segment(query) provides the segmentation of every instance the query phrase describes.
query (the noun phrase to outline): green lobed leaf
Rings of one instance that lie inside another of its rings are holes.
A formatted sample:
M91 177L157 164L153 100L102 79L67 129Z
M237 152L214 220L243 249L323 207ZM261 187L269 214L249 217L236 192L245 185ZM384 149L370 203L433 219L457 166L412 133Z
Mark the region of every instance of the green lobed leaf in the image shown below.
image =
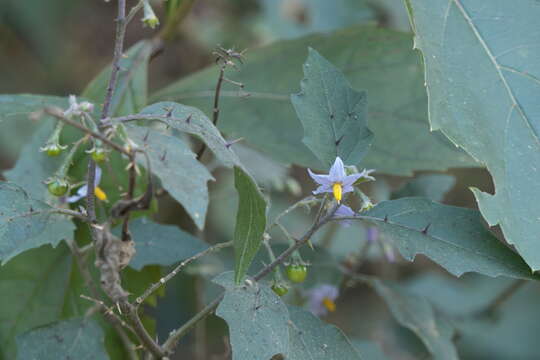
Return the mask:
M155 44L149 40L144 40L138 42L125 52L125 56L120 59L119 66L118 79L115 91L112 97L110 111L110 115L124 115L136 113L147 104L147 93L148 63ZM111 73L111 65L108 65L98 76L91 81L83 91L81 96L89 99L97 105L102 105L105 97Z
M255 282L250 284L236 285L231 271L217 276L213 281L226 289L224 297L217 309L216 314L227 322L229 329L233 360L248 360L271 359L274 355L281 354L286 355L289 347L289 340L288 327L289 313L286 306L281 300L268 286Z
M450 167L471 167L480 166L438 132L430 133L427 118L427 100L423 84L423 71L417 55L411 50L412 40L409 34L368 26L357 26L326 35L319 34L288 41L282 41L246 52L246 64L237 72L228 72L226 77L243 83L250 96L246 97L231 85L225 85L221 92L219 128L233 139L243 137L248 144L285 163L293 163L320 169L325 168L301 141L303 130L290 101L290 94L297 92L302 75L301 66L305 59L307 46L315 48L326 58L342 71L353 87L366 90L370 98L368 113L370 128L375 135L375 141L365 161L364 166L377 169L381 173L408 175L414 170L443 170ZM218 68L213 65L207 69L182 79L153 95L151 101L168 100L177 101L203 109L207 114L211 114L215 84L218 77Z
M240 168L235 166L234 170L235 182L235 187L239 195L239 200L234 237L235 265L235 283L240 284L262 243L264 233L266 225L266 202L255 181Z
M443 174L425 174L417 177L408 182L398 190L392 192L391 197L392 199L396 199L406 197L425 197L438 202L443 200L447 192L454 186L456 181L454 176Z
M379 228L381 234L393 243L407 260L412 261L417 254L424 254L454 275L459 276L467 272L475 272L494 277L499 276L522 278L535 278L526 264L519 256L502 243L484 227L480 213L475 210L444 205L422 198L404 198L397 200L383 201L367 212L362 213L360 217L372 223Z
M56 247L62 239L72 238L75 227L71 220L63 215L51 213L52 207L42 201L33 199L20 187L12 183L4 182L0 182L0 264L4 264L17 255L27 250L49 244Z
M207 182L214 179L206 168L197 160L195 155L187 145L178 138L164 134L158 131L145 127L131 125L126 127L127 134L136 144L146 150L150 160L151 171L161 180L161 184L169 193L175 199L183 206L199 229L204 228L208 203L208 195ZM142 156L137 156L140 165L146 166L146 159Z
M291 101L304 129L304 136L303 141L321 161L325 166L331 166L338 155L346 163L353 165L358 165L366 154L373 141L373 133L367 128L367 107L366 92L353 90L342 72L320 55L316 50L309 48L308 57L303 67L305 76L301 83L302 91L298 94L291 95Z
M25 252L0 268L0 319L0 358L15 359L15 336L32 328L59 320L64 302L64 296L68 283L71 266L71 258L67 246L62 245L55 249L47 246Z
M458 356L457 351L452 341L455 331L448 321L441 314L436 314L430 303L423 297L411 294L395 285L387 282L383 282L377 279L371 279L370 282L376 291L384 300L388 306L394 317L400 324L414 332L422 341L435 360L457 360Z
M483 215L490 225L500 225L507 241L513 244L534 271L540 270L540 246L536 236L540 231L540 194L537 190L540 186L539 168L540 158L540 108L537 103L540 90L540 46L540 32L536 31L540 10L537 2L493 0L486 3L467 0L444 0L426 1L408 0L408 5L413 23L416 47L422 51L426 68L426 79L429 98L431 127L442 131L456 144L487 166L493 178L495 189L495 195L473 190Z
M136 270L140 270L147 265L152 265L169 266L188 258L208 248L206 244L197 238L175 226L171 225L158 224L146 218L140 218L130 222L130 229L136 248L136 253L129 266Z
M62 108L67 107L67 99L62 97L41 95L19 94L13 95L0 95L0 147L6 157L16 157L24 145L29 142L36 127L36 123L29 118L31 114L47 106L58 106ZM54 120L44 120L48 122Z
M238 158L224 139L219 131L202 111L196 108L172 102L161 102L150 105L144 108L140 113L144 115L156 115L156 120L161 122L173 129L193 135L197 137L206 144L222 164L228 167L239 164ZM163 118L164 115L170 115L166 118Z
M288 306L290 316L289 331L289 352L286 359L291 360L318 360L337 359L358 360L362 358L355 349L347 338L340 329L332 325L325 323L309 312L293 306Z
M18 350L17 355L17 359L26 360L34 359L47 360L68 359L93 360L104 360L109 359L104 346L104 335L102 330L94 320L90 318L75 318L69 320L56 323L44 327L38 328L18 336L16 340Z

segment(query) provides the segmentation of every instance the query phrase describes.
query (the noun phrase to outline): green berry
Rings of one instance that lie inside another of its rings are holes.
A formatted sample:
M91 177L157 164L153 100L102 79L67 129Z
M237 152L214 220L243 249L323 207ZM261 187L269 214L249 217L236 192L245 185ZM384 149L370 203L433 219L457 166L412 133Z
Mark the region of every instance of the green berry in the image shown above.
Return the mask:
M92 150L91 156L93 160L97 163L101 163L105 160L107 156L105 150L101 149L103 148L98 148L93 151Z
M48 190L50 194L60 197L66 194L69 188L69 185L67 181L60 179L53 179L48 185Z
M271 289L280 297L285 295L288 291L288 287L282 284L276 284L278 283L271 285Z
M295 283L301 283L306 279L307 275L307 267L306 265L296 264L291 264L286 267L286 272L289 279L291 281Z
M51 157L55 157L59 155L62 151L62 148L56 145L52 145L46 148L46 154Z

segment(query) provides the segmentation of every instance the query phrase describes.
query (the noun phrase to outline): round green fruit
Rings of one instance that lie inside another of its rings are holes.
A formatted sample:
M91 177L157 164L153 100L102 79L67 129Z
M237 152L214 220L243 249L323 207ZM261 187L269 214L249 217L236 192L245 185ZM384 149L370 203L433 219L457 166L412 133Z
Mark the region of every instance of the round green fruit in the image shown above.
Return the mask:
M50 194L60 197L66 194L69 188L69 185L65 180L55 179L48 184L48 190Z
M106 156L106 152L102 149L98 148L99 149L94 150L91 154L92 159L97 163L101 163L106 160L107 154Z
M307 267L306 265L296 264L291 264L286 267L286 272L289 279L291 281L295 283L301 283L306 279L307 275Z
M288 287L284 285L280 284L275 284L271 286L271 289L280 297L285 295L288 291Z
M62 151L62 148L56 145L52 145L46 148L46 154L51 157L55 157L59 155Z

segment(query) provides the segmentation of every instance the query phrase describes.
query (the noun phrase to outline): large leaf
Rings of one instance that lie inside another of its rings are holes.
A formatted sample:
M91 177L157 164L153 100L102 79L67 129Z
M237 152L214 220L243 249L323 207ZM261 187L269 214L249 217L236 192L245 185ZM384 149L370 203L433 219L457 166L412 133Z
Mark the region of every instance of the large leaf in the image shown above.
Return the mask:
M436 314L430 303L423 297L411 294L395 285L389 283L385 283L373 278L370 282L376 291L384 300L395 318L400 324L414 332L422 341L435 360L458 360L458 355L452 340L455 330L442 315Z
M120 60L117 84L111 102L110 115L125 115L135 113L144 107L147 103L147 92L148 62L154 47L153 41L143 40L132 46ZM88 84L81 95L96 104L102 105L104 100L111 73L111 65L109 65L95 78Z
M60 246L57 250L48 246L26 252L0 268L0 319L0 354L6 359L15 359L15 336L32 328L58 320L64 303L64 297L71 267L71 259L67 246Z
M213 281L226 289L224 297L217 309L216 314L224 319L229 325L230 340L232 347L232 360L248 360L271 359L274 355L281 354L286 355L289 347L288 321L289 317L287 307L275 293L266 285L254 282L242 285L235 285L232 272L228 272L217 276Z
M302 64L305 60L308 46L315 48L327 59L341 70L354 88L367 90L369 97L369 123L376 140L365 161L365 166L375 168L381 172L397 174L411 174L412 170L428 169L441 170L450 167L479 166L463 152L455 148L442 134L429 132L426 107L427 101L423 83L423 75L418 56L411 50L412 40L408 34L372 27L354 27L328 35L314 35L295 40L278 42L268 46L248 51L246 63L239 72L228 72L227 77L245 84L245 88L251 95L246 98L234 88L226 86L221 93L219 128L232 138L244 137L249 144L283 162L318 168L325 168L302 143L303 129L289 100L289 95L297 92L302 75ZM212 114L212 101L218 70L214 65L207 69L179 81L153 95L152 100L174 100L204 109L207 114Z
M238 285L242 280L262 243L263 235L266 225L266 201L254 180L239 167L234 167L235 183L235 187L239 195L239 200L234 237L235 263L235 281Z
M341 71L336 68L316 51L310 48L308 57L303 67L305 77L301 83L302 92L291 96L291 100L304 129L304 136L303 141L325 165L331 166L338 155L346 163L353 165L358 165L367 152L373 141L373 133L367 128L367 103L365 91L356 91L352 89Z
M140 218L130 222L130 229L137 251L129 266L137 270L139 270L148 265L157 265L166 266L171 265L190 257L199 252L205 250L208 246L197 238L175 226L159 224L144 218Z
M34 359L47 360L69 359L94 360L105 360L109 359L104 346L104 335L102 330L94 320L89 318L76 318L69 320L60 322L36 329L18 336L16 340L18 350L17 355L17 359L24 360Z
M369 221L378 227L382 234L393 243L407 260L412 261L417 254L424 254L458 277L467 272L475 272L494 277L501 276L524 278L533 278L530 270L521 258L502 243L484 227L480 213L475 210L443 205L424 198L404 198L402 199L382 202L359 217Z
M493 178L496 193L492 195L474 190L481 212L490 225L500 225L508 242L514 245L533 270L540 270L540 244L537 240L537 235L540 231L540 194L537 190L540 186L539 168L540 160L540 108L537 103L540 90L540 33L537 29L540 10L538 2L530 0L516 2L495 0L486 3L468 0L445 0L425 1L409 0L416 38L416 45L423 53L426 66L426 77L430 106L430 119L432 128L442 130L449 138L487 166Z
M67 106L67 99L62 97L39 95L18 94L16 95L0 95L0 147L6 157L15 157L26 143L30 141L32 135L37 125L29 118L30 114L47 106L58 106L63 108Z
M289 332L290 340L288 360L318 360L337 359L358 360L362 358L348 340L341 330L334 326L325 323L309 312L293 306L288 307L290 315Z
M24 251L44 245L49 244L56 247L61 240L72 237L75 226L66 216L52 213L50 206L43 202L32 198L20 187L12 183L0 182L0 264L4 264L10 259Z
M175 199L183 206L198 228L202 229L205 223L208 201L207 181L213 178L206 168L197 160L195 155L187 145L178 138L164 134L146 127L132 126L127 126L126 130L130 138L137 144L145 149L150 159L151 170L161 181L162 185L169 193ZM146 166L146 159L142 156L137 156L141 165Z

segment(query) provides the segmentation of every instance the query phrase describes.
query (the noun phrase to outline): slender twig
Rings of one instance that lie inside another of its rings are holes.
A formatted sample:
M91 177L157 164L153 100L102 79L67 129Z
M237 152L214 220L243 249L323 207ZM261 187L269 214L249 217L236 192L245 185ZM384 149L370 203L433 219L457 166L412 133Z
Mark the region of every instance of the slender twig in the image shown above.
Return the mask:
M215 90L214 99L213 110L212 123L216 126L218 121L220 112L219 105L220 94L224 76L225 69L224 65L220 66L220 71L218 79ZM203 143L200 150L197 153L197 159L201 159L206 149L206 143Z
M126 27L132 20L138 11L143 8L145 0L139 0L139 2L134 6L133 6L129 12L126 17L125 24Z
M88 221L87 215L74 210L62 208L55 208L53 209L47 210L52 213L56 213L74 217L84 222Z
M105 136L95 131L88 128L81 124L70 119L65 117L61 109L56 107L47 107L43 110L48 114L67 124L80 130L94 138L98 139L112 148L117 151L128 156L132 155L128 151L118 144L110 140Z
M326 216L322 217L321 212L325 202L324 200L314 223L301 238L283 252L273 261L256 274L253 278L255 281L259 281L274 270L274 268L284 262L290 255L308 242L318 229L331 220L338 207L337 205L332 208ZM215 310L224 296L224 292L214 300L181 327L178 329L171 332L169 337L163 345L163 348L170 352L173 350L179 340L199 321L215 311Z
M289 207L281 213L277 215L273 222L267 226L267 232L273 228L275 226L277 226L281 218L287 215L298 207L306 205L308 206L319 201L315 196L308 196L298 201Z
M158 282L153 284L139 297L134 301L137 307L145 301L150 295L167 282L171 280L175 276L184 268L192 262L210 253L221 250L221 249L232 246L234 242L231 241L227 242L219 243L202 251L187 259L183 261L174 269L168 274L166 276L161 278Z
M145 328L139 316L137 307L127 302L126 302L121 305L127 312L127 316L131 323L134 331L146 348L155 356L160 359L168 355L168 351L163 347L160 346L149 334Z

